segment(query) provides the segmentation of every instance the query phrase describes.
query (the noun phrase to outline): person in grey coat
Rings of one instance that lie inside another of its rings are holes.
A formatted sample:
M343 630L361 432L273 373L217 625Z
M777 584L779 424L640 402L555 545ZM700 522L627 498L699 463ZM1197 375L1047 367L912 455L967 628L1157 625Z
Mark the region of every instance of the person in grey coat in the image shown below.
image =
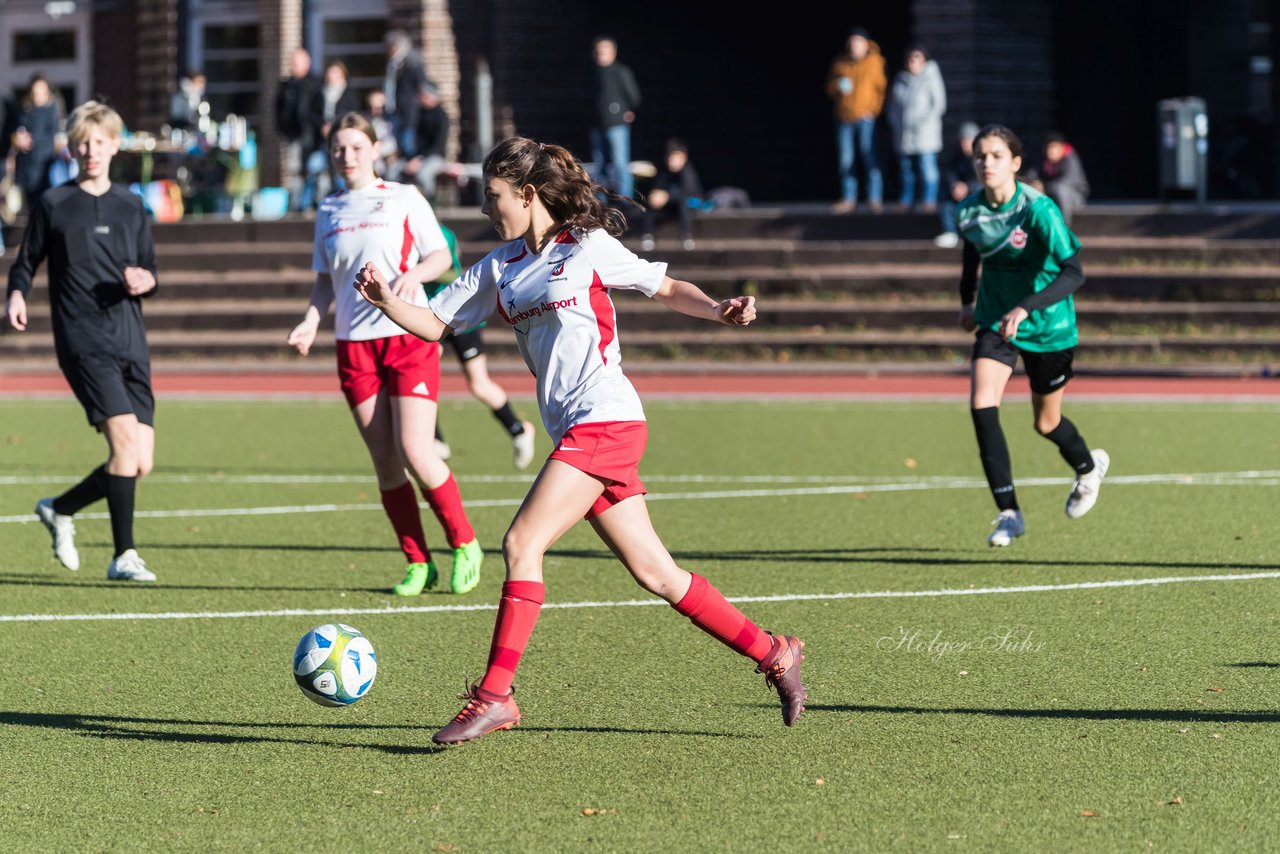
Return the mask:
M901 204L905 209L913 204L919 183L921 208L928 212L936 211L939 185L938 155L942 148L942 118L946 111L946 91L940 70L921 45L916 44L909 47L905 53L905 68L896 75L891 92L888 116L900 162L902 183Z

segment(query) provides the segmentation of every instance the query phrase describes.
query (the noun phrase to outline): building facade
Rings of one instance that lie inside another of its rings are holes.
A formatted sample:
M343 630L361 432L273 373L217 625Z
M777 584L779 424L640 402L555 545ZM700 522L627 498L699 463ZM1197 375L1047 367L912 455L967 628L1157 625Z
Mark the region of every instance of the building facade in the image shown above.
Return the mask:
M1280 138L1275 127L1277 47L1272 25L1280 21L1280 0L1130 0L915 0L850 8L818 4L799 14L724 16L721 5L649 0L642 7L585 0L142 0L0 0L0 91L17 94L37 70L49 77L69 105L97 95L117 106L131 128L157 132L166 121L170 95L187 69L202 68L213 113L246 115L258 138L262 183L279 184L280 160L271 104L295 46L309 49L316 67L340 58L360 91L382 87L387 29L404 28L413 38L453 120L452 156L468 161L482 157L485 139L516 132L561 143L586 156L593 36L609 33L619 44L619 60L633 67L644 97L633 132L633 156L656 161L668 137L684 138L706 184L744 187L757 201L830 199L836 195L835 144L830 105L822 89L828 67L852 25L868 28L893 76L908 44L921 41L940 65L948 90L947 139L962 121L1001 122L1021 133L1035 162L1045 133L1059 129L1077 144L1098 198L1149 198L1157 196L1155 104L1161 98L1196 95L1208 101L1213 197L1280 198ZM897 171L887 129L881 127L880 148L890 185Z

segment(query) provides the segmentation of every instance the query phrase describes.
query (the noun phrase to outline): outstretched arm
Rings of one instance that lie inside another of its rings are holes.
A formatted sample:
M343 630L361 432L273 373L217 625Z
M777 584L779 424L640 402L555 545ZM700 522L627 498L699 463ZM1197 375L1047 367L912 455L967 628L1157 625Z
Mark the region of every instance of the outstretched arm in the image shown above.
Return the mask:
M364 299L376 307L407 332L428 341L438 341L449 332L449 327L438 319L429 307L417 306L405 301L395 294L391 286L373 263L369 261L358 273L352 285Z
M314 342L322 319L327 315L333 300L333 288L331 276L322 273L316 275L309 304L302 321L290 333L287 343L301 355L306 356Z
M692 283L665 276L654 297L671 309L690 316L697 317L728 325L746 326L756 317L755 296L740 296L717 302Z

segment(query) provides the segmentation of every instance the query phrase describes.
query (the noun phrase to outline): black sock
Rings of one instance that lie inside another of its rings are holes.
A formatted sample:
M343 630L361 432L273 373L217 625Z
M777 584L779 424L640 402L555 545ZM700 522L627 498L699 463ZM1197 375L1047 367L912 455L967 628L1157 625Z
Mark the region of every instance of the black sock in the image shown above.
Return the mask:
M1092 471L1095 465L1088 447L1073 423L1063 416L1057 427L1048 433L1044 434L1045 438L1056 444L1062 457L1073 469L1079 475Z
M95 469L79 483L53 500L52 505L54 512L60 515L71 516L78 512L85 507L107 496L106 468L105 464Z
M1000 511L1019 509L1011 472L1011 462L1006 440L999 422L999 407L988 407L971 411L984 471L996 505Z
M494 417L498 419L504 426L511 436L519 436L524 432L524 428L521 422L513 412L508 401L499 408L492 410Z
M106 476L106 491L116 558L127 550L134 548L133 533L133 524L136 484L137 477L111 475L109 472Z

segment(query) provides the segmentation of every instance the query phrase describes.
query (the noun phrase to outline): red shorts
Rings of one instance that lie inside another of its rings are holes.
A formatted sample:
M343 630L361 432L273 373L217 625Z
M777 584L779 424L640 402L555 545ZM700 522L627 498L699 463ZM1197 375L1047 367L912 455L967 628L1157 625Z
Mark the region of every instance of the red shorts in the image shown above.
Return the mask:
M341 389L351 408L379 393L385 384L392 397L416 397L438 401L440 377L440 345L408 334L361 341L337 340L337 362Z
M566 463L606 483L604 491L584 517L590 519L629 497L647 493L637 470L647 442L647 424L643 421L620 421L576 424L563 437L549 457Z

